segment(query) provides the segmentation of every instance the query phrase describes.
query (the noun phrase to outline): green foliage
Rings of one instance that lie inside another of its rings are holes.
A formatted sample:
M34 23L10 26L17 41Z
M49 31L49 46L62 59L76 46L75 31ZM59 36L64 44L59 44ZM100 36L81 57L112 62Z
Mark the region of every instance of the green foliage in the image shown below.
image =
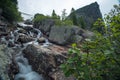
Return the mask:
M70 26L74 24L73 23L71 20L66 20L62 21L58 19L55 19L55 25L62 26L62 25L66 26Z
M68 57L67 61L63 64L61 66L66 76L73 75L78 79L76 80L119 80L120 78L120 4L119 6L115 5L113 10L107 15L106 15L105 19L106 25L103 26L103 30L104 34L97 31L94 31L95 34L96 32L96 36L92 39L86 39L81 45L80 49L78 48L77 48L76 44L73 44L71 49L69 49L68 53ZM101 24L99 23L103 21L99 21L95 23L96 25Z
M71 15L70 19L73 23L74 25L78 26L78 24L76 14L74 8L71 9L71 14L69 15Z
M2 16L4 16L9 22L18 21L22 20L21 14L18 12L17 5L17 0L1 0L0 5L0 9L1 7L3 11Z
M54 11L53 9L52 16L51 15L52 19L60 19L60 16L55 13L55 9Z
M63 9L62 14L61 18L62 16L62 20L65 20L66 18L67 12L66 14L66 9Z
M93 28L91 29L96 30L99 32L103 34L104 32L103 27L104 29L105 24L102 19L98 18L98 20L93 24Z
M42 14L36 13L38 14L35 14L33 21L36 22L42 21L42 20L46 19L50 19L52 17L46 16L45 16Z
M79 19L79 24L81 27L81 28L85 29L86 26L85 21L84 22L82 15Z

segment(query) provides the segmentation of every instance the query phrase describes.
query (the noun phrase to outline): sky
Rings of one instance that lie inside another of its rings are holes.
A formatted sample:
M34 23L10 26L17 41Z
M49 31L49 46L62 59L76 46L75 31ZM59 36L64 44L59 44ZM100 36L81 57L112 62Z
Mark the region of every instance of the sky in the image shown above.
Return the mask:
M71 8L74 8L75 10L87 5L88 5L96 1L99 4L102 15L104 16L104 14L106 14L112 9L114 4L118 4L118 0L18 0L18 7L19 11L33 15L37 13L43 14L46 15L51 15L53 10L54 9L56 13L57 14L61 16L63 8L64 10L65 8L68 15L69 15L69 14L71 10ZM25 19L30 18L29 16L25 16Z

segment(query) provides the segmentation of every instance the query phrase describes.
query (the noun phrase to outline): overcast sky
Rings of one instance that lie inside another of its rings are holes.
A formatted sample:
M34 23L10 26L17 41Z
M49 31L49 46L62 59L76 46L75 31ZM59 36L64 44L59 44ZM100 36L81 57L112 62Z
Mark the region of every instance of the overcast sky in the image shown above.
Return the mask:
M72 6L75 10L76 9L80 8L86 5L88 5L96 1L97 1L100 7L100 9L102 13L102 15L106 14L107 13L112 9L114 4L118 4L118 0L18 0L18 5L19 11L34 15L34 14L39 13L47 15L51 15L52 14L52 10L54 9L56 13L56 14L61 15L63 9L66 9L67 14L69 14L71 10Z

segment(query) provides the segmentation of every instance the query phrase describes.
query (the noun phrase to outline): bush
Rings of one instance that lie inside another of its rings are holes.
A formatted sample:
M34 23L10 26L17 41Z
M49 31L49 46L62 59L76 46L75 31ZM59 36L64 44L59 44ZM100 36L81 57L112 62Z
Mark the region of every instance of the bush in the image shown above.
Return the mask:
M35 14L33 21L36 22L42 21L42 20L46 19L50 19L50 17L49 16L45 16L42 14Z
M119 32L120 28L120 4L119 6L115 5L113 10L107 15L106 15L105 19L106 25L104 25L104 34L101 33L96 31L93 33L96 33L96 36L92 39L91 40L87 39L81 45L80 49L78 48L77 48L76 44L73 44L71 49L69 49L68 54L69 55L67 61L63 64L61 66L66 76L73 75L79 80L119 80L120 78L120 30ZM100 23L95 23L98 24Z
M54 19L55 21L55 25L62 26L62 25L65 26L69 26L73 25L73 22L70 20L64 20L62 21L58 19Z

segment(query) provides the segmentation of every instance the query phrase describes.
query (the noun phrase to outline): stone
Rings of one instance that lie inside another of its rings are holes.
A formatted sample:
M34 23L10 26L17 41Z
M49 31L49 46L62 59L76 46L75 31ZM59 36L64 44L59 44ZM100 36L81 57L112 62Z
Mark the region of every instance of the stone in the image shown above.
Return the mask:
M28 60L34 71L38 72L38 73L43 75L45 79L46 80L56 80L55 76L57 76L56 73L60 73L60 74L57 79L58 80L66 80L69 78L66 78L63 74L63 73L59 67L61 63L62 64L66 59L66 56L62 54L64 53L57 51L55 51L56 49L54 51L50 49L50 46L49 48L45 48L40 46L32 45L28 45L26 49L23 51L24 55ZM68 79L70 80L72 80L72 79ZM66 79L61 79L64 78ZM60 47L59 48L60 50Z
M45 39L46 38L42 37L38 39L38 42L41 43L45 43Z
M71 39L72 37L75 33L73 29L73 27L69 26L53 26L51 29L50 33L49 38L50 41L61 45L65 45L73 41Z
M45 33L49 34L50 31L52 26L56 23L55 22L53 19L46 19L38 22L34 22L34 27L41 30L43 34L47 34Z
M10 48L8 48L4 45L0 45L0 74L1 80L10 80L8 71L9 67L10 62L11 64L12 57L12 53L14 53L14 51Z
M34 40L33 38L28 36L24 34L25 35L20 35L18 39L18 41L22 43L26 43Z
M62 71L58 70L59 71L55 72L51 75L53 79L58 80L76 80L73 76L67 77L65 77L64 73ZM62 77L61 78L61 76L62 76Z

